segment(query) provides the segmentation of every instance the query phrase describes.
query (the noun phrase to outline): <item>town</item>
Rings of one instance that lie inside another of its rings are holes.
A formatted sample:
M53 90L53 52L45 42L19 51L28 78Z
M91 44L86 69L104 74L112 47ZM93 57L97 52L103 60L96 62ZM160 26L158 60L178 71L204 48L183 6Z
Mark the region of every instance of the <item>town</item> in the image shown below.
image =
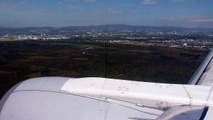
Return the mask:
M0 41L14 41L35 40L45 40L43 41L50 40L80 40L89 41L111 43L126 44L144 46L154 46L171 47L178 48L199 49L209 49L213 47L213 33L211 32L186 31L170 31L172 32L164 31L142 31L136 32L131 30L125 31L107 31L87 30L89 31L83 30L77 30L79 31L71 30L73 31L68 31L62 32L60 31L55 33L49 32L32 32L12 33L14 32L8 33L0 33Z

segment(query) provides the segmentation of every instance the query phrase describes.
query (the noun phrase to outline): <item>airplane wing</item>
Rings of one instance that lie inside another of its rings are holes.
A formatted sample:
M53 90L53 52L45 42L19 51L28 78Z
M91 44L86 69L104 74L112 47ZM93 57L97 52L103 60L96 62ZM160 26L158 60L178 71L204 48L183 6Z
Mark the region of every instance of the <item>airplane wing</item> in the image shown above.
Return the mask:
M197 85L212 85L213 81L212 77L213 79L213 49L212 49L207 56L200 66L189 81L188 84Z
M151 120L156 118L162 113L160 110L156 110L151 108L143 108L139 106L133 105L132 103L128 103L116 100L112 100L108 99L108 100L92 97L88 95L76 94L62 90L61 89L67 81L71 81L75 84L78 80L68 78L54 77L48 77L46 78L41 78L31 79L23 82L13 88L5 95L0 104L0 120L142 120L142 118L147 120ZM99 81L98 83L93 82L93 87L99 85ZM156 112L150 112L154 110Z
M36 78L25 81L12 88L4 97L0 103L0 120L156 120L154 119L161 120L191 120L189 119L198 120L203 120L205 117L209 108L207 105L212 105L213 97L208 98L209 92L211 88L208 86L180 85L156 83L136 82L123 80L100 78L80 78L76 79L72 78L52 77L47 77L45 78ZM210 92L211 96L213 96L213 93ZM210 118L205 120L211 120Z
M9 90L0 102L0 120L212 120L213 116L213 105L212 78L213 72L212 61L213 53L212 50L197 72L192 78L190 82L191 85L158 83L140 82L124 80L101 78L77 78L55 77L46 77L30 79L20 83Z

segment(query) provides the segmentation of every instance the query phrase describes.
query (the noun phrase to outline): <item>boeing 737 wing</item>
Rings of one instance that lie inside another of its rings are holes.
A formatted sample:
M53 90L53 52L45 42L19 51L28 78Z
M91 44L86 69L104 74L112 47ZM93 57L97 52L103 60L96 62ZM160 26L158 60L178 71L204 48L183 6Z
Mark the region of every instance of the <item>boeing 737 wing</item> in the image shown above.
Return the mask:
M0 120L156 120L213 120L213 95L211 82L213 78L212 57L212 52L211 52L196 74L192 79L190 85L178 84L153 83L145 82L139 82L124 80L101 78L92 77L88 78L74 78L52 77L47 77L30 79L18 84L8 91L1 101L0 104Z

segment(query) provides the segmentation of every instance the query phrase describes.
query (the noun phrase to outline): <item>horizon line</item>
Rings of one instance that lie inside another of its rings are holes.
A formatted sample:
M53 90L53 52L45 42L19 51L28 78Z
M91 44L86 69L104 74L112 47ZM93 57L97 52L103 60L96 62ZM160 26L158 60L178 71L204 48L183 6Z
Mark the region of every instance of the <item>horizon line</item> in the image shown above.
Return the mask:
M213 29L213 27L189 27L177 26L161 25L157 26L159 25L140 25L124 24L100 24L94 25L96 24L93 24L89 25L75 25L59 26L31 26L15 27L1 27L0 25L0 28L12 29L16 29L31 28L58 28L73 27L88 27L99 26L103 26L118 25L128 26L143 27L160 27L158 28L163 27L177 28L190 29Z

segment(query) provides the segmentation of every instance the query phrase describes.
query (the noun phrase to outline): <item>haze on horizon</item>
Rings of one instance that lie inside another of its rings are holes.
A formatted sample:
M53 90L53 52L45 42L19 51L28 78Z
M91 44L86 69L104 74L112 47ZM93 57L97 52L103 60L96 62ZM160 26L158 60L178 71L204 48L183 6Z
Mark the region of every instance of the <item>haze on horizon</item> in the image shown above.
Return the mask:
M212 0L0 0L0 27L35 27L50 26L54 27L71 26L103 25L104 24L120 24L137 25L160 26L192 27L213 28L213 13Z

